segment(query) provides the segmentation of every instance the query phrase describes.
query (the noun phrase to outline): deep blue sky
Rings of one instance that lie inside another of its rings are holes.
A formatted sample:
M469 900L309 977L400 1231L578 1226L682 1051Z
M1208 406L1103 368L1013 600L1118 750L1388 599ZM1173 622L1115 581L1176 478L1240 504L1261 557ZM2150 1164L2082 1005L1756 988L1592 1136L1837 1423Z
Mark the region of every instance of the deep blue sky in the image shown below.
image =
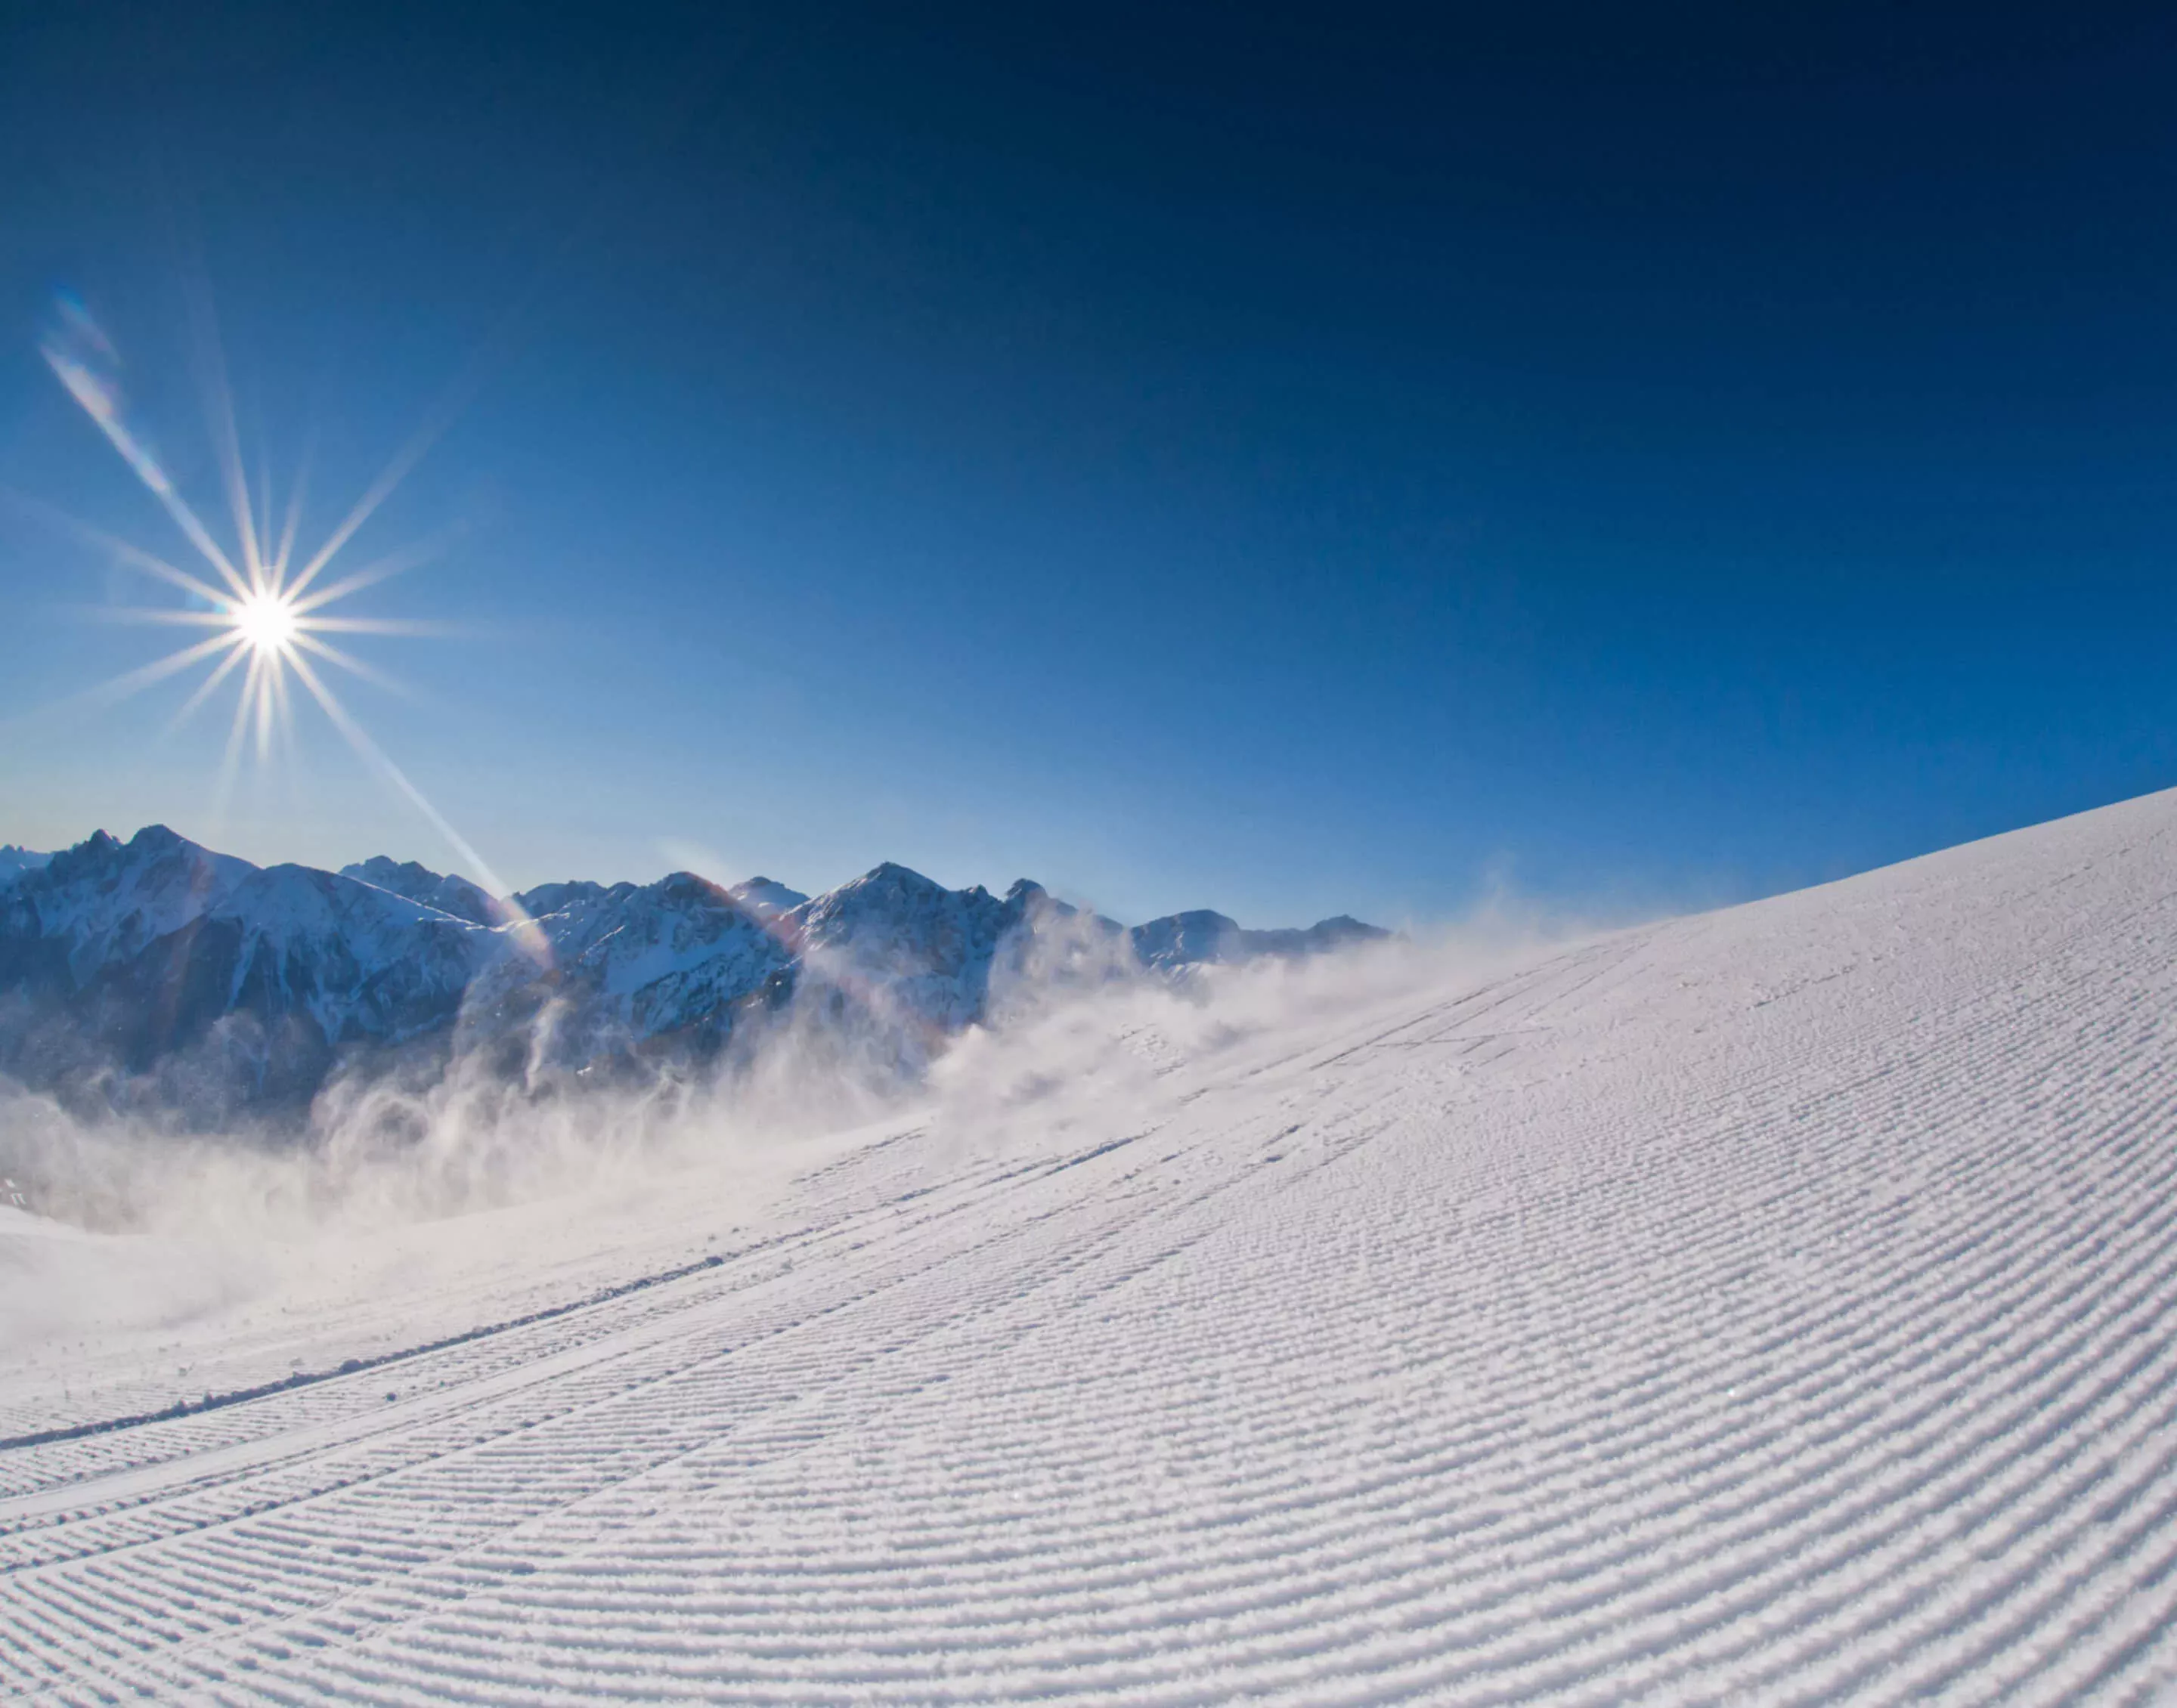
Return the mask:
M176 555L187 548L38 359L57 291L79 296L125 357L131 417L207 511L218 494L183 334L185 281L210 281L248 434L283 483L314 430L312 522L323 528L463 372L474 394L349 560L459 523L455 548L355 608L461 621L463 636L357 646L424 692L419 705L355 684L348 703L507 881L652 876L676 863L824 887L888 857L954 884L1034 875L1129 918L1211 903L1255 923L1446 914L1496 879L1565 905L1688 904L1792 887L2177 782L2177 13L2050 7L1372 8L8 8L0 74L0 483ZM292 757L211 811L225 707L156 741L188 678L117 707L21 721L55 696L155 657L172 635L88 620L88 608L169 596L19 519L0 519L1 838L49 844L156 819L257 859L451 855L308 714Z

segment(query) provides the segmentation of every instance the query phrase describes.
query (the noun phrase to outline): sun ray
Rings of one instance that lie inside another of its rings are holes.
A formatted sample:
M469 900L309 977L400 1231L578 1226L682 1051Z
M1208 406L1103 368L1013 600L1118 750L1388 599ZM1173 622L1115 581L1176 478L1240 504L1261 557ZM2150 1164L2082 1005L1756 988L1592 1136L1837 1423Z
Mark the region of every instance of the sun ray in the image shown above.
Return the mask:
M237 597L247 597L251 587L177 491L158 461L120 418L117 393L87 367L48 343L41 352L58 379L204 558L221 575Z
M295 472L273 568L276 583L283 581L292 559L302 518L309 473L314 454L314 434L306 439ZM267 502L270 501L268 485Z
M277 662L268 658L267 667L259 673L254 723L254 732L256 758L261 767L270 758L276 698L276 685L284 673L279 668Z
M83 614L91 621L123 625L203 627L232 630L235 625L231 613L225 610L198 611L158 608L92 606L83 608Z
M218 633L135 670L121 674L85 691L80 698L111 704L123 700L201 660L237 643L232 633Z
M257 463L258 488L255 496L259 536L262 549L270 551L273 535L271 494L273 490L269 456L260 452ZM271 565L268 559L265 565L270 578Z
M297 596L313 581L346 543L399 484L428 447L428 439L398 454L327 540L297 574L288 591Z
M0 489L0 499L52 528L106 551L133 566L216 604L229 598L229 594L163 559L81 521L50 505L10 489Z
M116 705L225 648L237 644L232 632L221 632L142 666L22 712L6 721L11 725L35 723L69 712Z
M428 819L507 912L518 943L541 963L548 952L541 932L477 850L472 847L349 713L307 660L297 653L288 660L302 683L357 755L389 782Z
M273 704L272 716L276 736L282 759L286 761L291 788L297 751L293 718L291 714L289 679L291 673L284 668L272 672Z
M93 614L106 620L212 630L201 640L59 703L120 700L200 663L211 663L165 725L166 734L179 729L239 673L210 807L213 826L224 824L246 756L267 767L276 752L298 773L297 715L305 692L368 767L426 819L477 880L494 892L505 887L485 859L373 739L328 684L319 665L413 700L416 689L327 638L330 636L439 636L464 631L446 622L330 613L338 602L439 557L462 530L458 524L353 570L332 572L340 554L458 416L477 385L475 363L441 394L417 428L296 571L315 442L306 439L295 461L276 536L271 457L259 451L254 490L225 352L207 289L190 296L196 378L237 550L230 555L123 414L116 348L86 312L63 297L59 325L39 347L48 366L210 568L216 581L32 500L0 490L1 499L190 597L194 607L106 608ZM516 903L500 903L499 919L526 952L548 962L543 934Z
M237 667L256 657L253 648L236 644L229 652L195 689L165 726L164 734L170 735L178 731Z
M248 659L248 667L236 705L216 783L211 815L215 824L224 823L238 772L257 677L265 665L263 655L250 648L243 648Z
M465 633L462 625L438 619L345 617L321 617L314 615L299 619L299 625L313 632L397 636L420 638L445 638Z
M244 470L232 393L210 290L193 272L191 286L185 291L196 345L197 379L207 428L221 469L248 582L254 591L261 591L268 585Z
M318 636L300 630L294 637L294 643L361 679L416 704L423 699L417 690L411 685L371 665Z
M382 505L460 414L475 388L474 374L464 374L448 388L409 440L396 454L336 528L288 586L290 594L299 596L375 510Z
M363 588L395 577L442 556L463 530L458 524L441 530L407 547L388 554L312 592L306 597L296 597L294 587L286 590L297 613L309 613Z

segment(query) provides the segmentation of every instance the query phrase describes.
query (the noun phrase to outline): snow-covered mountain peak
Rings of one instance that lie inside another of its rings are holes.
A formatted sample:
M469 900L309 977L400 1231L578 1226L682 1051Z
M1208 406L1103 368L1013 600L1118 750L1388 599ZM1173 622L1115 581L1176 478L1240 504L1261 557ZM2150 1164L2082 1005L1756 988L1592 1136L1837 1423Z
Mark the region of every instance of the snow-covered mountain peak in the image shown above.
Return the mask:
M554 1034L558 1055L578 1063L671 1034L707 1049L731 1031L737 1005L788 968L791 958L770 921L741 903L733 892L697 875L680 870L644 886L568 882L542 886L517 897L550 947L553 970L542 975L519 958L503 958L470 993L472 1011L526 1012L550 999L567 1017Z
M583 958L598 964L613 963L607 987L619 993L630 990L670 969L666 962L684 966L691 957L700 958L725 938L769 938L760 919L741 907L728 890L698 875L681 870L608 901L610 918L601 914L595 924L604 928L591 936L581 952Z
M758 876L731 887L727 892L740 907L757 918L768 919L783 914L810 901L810 896L767 877Z
M943 1033L974 1022L984 1015L994 958L1002 938L1022 924L1028 898L1001 903L979 885L953 892L909 868L890 861L789 913L780 923L785 939L800 957L804 976L828 989L872 1020Z
M211 913L214 917L235 919L257 936L284 940L335 933L382 938L389 952L397 952L396 938L422 925L474 931L483 923L461 918L421 901L351 876L291 863L260 869L237 885Z
M954 893L921 873L896 862L884 861L861 876L815 899L817 906L833 912L908 898L933 898Z
M609 886L584 879L549 882L516 894L512 898L532 918L540 918L601 901L608 897L634 893L636 887L627 882Z
M0 845L0 889L5 889L25 872L42 869L52 858L49 853L35 852L17 845Z
M589 941L575 963L606 996L627 1003L626 1017L642 1035L673 1029L703 1017L692 998L714 993L729 1001L786 963L787 956L761 918L743 907L728 890L695 874L678 871L623 898L609 930Z
M202 1049L218 1058L207 1071L243 1103L275 1096L305 1104L347 1050L434 1036L455 1052L543 1036L549 1061L572 1068L663 1051L715 1052L745 1024L788 1012L910 1074L959 1029L1036 1003L1039 992L1256 954L1304 954L1372 929L1335 919L1303 931L1248 932L1217 914L1178 915L1135 931L1076 909L1023 878L997 898L979 884L955 891L892 861L813 899L766 877L727 887L683 870L644 885L543 884L514 898L530 919L515 927L502 904L464 878L379 855L334 873L288 864L260 870L152 826L123 844L102 832L0 887L0 995L24 999L0 1029L0 1067L46 1084L106 1072L105 1051L136 1072L175 1052Z
M53 854L41 867L22 872L5 891L5 934L21 951L39 945L50 977L56 957L65 966L65 984L79 986L103 963L139 953L151 942L184 926L216 906L258 868L245 861L205 849L161 825L145 827L125 844L101 830L74 848Z
M793 909L787 919L798 944L816 948L853 947L883 957L899 947L925 943L934 936L994 934L1000 904L979 885L958 892L948 890L926 876L897 863L885 862L861 876Z
M1302 952L1315 952L1350 944L1386 941L1395 934L1383 928L1369 925L1347 914L1338 914L1319 921L1304 931L1291 933ZM1258 934L1273 938L1282 938L1288 935L1284 930Z
M1295 958L1389 938L1392 933L1344 915L1326 919L1307 929L1247 930L1227 916L1205 909L1167 916L1136 928L1129 934L1138 958L1145 965L1163 969L1269 957Z
M499 925L507 915L507 909L478 885L459 875L441 875L416 861L397 862L386 856L380 855L341 868L340 875L407 898L455 917L481 925Z
M1167 916L1134 928L1130 935L1139 958L1149 967L1167 968L1181 964L1215 963L1234 958L1238 952L1241 929L1233 919L1209 909L1197 909Z

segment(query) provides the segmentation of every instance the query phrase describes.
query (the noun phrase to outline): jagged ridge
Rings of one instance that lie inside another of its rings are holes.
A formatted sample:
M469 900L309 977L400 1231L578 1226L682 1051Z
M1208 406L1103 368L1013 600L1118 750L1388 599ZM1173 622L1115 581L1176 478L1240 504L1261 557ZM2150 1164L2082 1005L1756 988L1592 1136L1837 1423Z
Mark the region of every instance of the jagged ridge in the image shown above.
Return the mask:
M260 869L153 825L124 843L103 832L53 856L0 850L0 1068L33 1085L97 1085L110 1097L128 1077L166 1076L130 1094L168 1102L197 1097L217 1117L243 1107L304 1105L339 1065L379 1052L484 1051L520 1042L520 1060L572 1070L664 1055L716 1056L753 1019L796 1011L838 1035L874 1045L890 1069L911 1072L949 1036L989 1017L994 986L1008 980L1094 979L1318 952L1388 935L1343 915L1302 930L1249 930L1212 911L1184 913L1131 929L1076 909L1023 879L999 898L979 885L955 892L892 862L813 898L765 877L728 887L683 871L646 885L574 881L540 886L502 902L466 879L379 856L330 872L292 865Z

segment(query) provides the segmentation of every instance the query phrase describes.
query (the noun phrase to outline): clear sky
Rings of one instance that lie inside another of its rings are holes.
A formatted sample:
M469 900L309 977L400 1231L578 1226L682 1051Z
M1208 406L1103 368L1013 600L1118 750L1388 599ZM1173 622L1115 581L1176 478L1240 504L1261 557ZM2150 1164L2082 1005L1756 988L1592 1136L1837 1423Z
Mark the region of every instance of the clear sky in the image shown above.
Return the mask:
M342 559L352 565L453 528L450 548L350 608L456 625L448 636L357 636L352 649L415 694L347 680L346 703L505 881L653 876L674 865L821 888L892 858L953 885L1033 876L1127 918L1214 904L1252 924L1448 914L1497 881L1571 906L1732 900L2177 783L2177 12L2085 7L108 7L11 6L0 43L0 486L180 560L188 545L40 358L63 297L79 301L119 357L127 420L207 516L223 514L188 330L193 281L215 303L247 451L281 494L314 444L304 537L323 532L451 391L458 412ZM231 700L164 735L194 677L102 707L51 704L193 636L97 619L181 596L33 520L18 497L0 530L0 839L48 846L156 820L248 858L334 864L379 851L459 866L436 831L305 707L284 757L218 794Z

